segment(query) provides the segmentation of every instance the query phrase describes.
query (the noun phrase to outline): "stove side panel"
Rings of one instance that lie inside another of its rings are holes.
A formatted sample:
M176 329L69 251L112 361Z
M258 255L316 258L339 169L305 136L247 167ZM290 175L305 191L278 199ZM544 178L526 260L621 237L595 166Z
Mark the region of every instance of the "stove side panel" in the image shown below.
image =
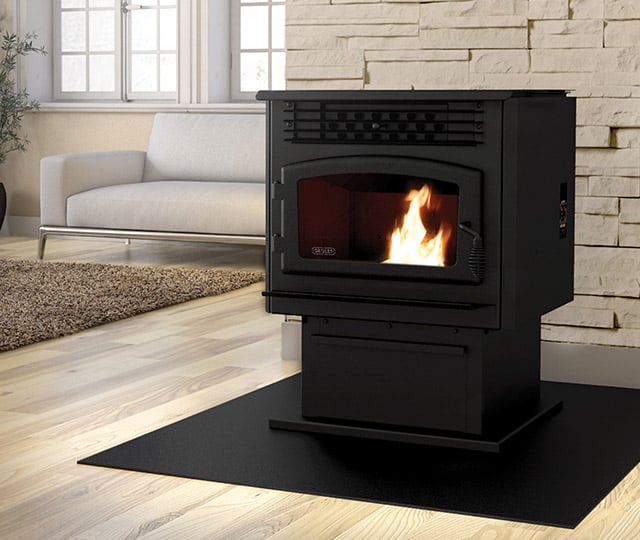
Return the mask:
M505 329L533 317L537 317L573 299L574 255L575 166L575 99L556 95L540 97L514 98L504 102L503 215L502 324Z

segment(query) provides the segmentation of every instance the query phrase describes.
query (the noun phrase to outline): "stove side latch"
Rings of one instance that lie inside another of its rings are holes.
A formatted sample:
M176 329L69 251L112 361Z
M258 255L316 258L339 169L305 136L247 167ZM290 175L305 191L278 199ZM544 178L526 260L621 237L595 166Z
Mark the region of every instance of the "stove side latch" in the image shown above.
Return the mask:
M560 183L560 194L559 217L559 236L562 240L562 238L566 238L567 234L568 211L567 190L567 182Z

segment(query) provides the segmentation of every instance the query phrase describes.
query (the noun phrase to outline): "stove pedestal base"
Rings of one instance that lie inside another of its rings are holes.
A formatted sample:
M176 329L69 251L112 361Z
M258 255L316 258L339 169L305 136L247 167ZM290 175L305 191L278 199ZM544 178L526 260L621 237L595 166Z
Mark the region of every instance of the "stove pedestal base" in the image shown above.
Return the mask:
M302 327L301 416L307 420L347 425L392 426L401 431L418 432L425 430L450 433L476 438L488 433L506 434L505 426L514 426L536 409L540 400L540 320L531 316L510 328L494 330L331 318L304 317Z
M287 418L269 419L269 428L291 431L379 440L404 443L496 453L501 452L507 444L524 431L562 409L563 401L552 400L546 403L542 401L530 414L521 421L490 434L474 436L436 431L423 430L419 431L407 431L397 430L392 427L372 427L361 425L306 420L299 413L299 407Z

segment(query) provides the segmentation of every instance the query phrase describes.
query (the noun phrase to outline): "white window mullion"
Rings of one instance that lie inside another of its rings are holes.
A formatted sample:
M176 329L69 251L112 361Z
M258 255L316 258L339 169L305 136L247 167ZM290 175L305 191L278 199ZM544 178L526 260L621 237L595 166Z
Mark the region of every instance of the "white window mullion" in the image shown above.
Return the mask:
M56 0L55 2L52 19L53 35L52 45L53 61L53 88L52 97L56 100L61 100L61 92L62 82L61 77L62 73L61 64L61 42L59 37L61 34L60 0Z
M273 47L272 34L272 7L270 4L268 11L268 41L269 53L267 56L267 71L268 89L271 89L272 85L272 56L271 51Z
M90 65L89 61L90 51L90 25L89 12L90 11L86 10L84 19L85 31L85 52L84 56L85 74L85 90L89 92L90 86Z
M187 104L192 103L192 77L193 73L192 66L192 55L193 39L192 32L195 27L193 24L192 2L184 2L178 2L178 10L177 14L178 18L178 51L176 60L177 64L178 83L177 88L178 93L177 98L178 103Z
M205 1L197 0L195 10L195 22L197 30L193 36L191 49L193 53L194 76L192 78L192 87L196 94L192 102L195 103L207 103L209 94L209 70L208 66L209 60L209 50L207 37L209 32L209 2Z
M20 35L35 31L38 36L37 45L45 47L49 55L28 55L19 59L18 66L19 88L27 88L32 98L42 102L52 101L54 97L55 72L52 59L52 54L55 48L54 29L54 2L37 3L26 0L16 0L15 4L16 12L14 20L17 24L16 32Z
M128 24L128 19L124 0L120 7L120 11L118 19L120 24L119 43L120 48L118 56L120 61L120 87L121 99L124 101L128 101L128 88L130 77L130 66L128 44L129 41L128 36L130 32Z
M206 38L208 30L208 0L193 0L191 3L191 23L189 31L190 37L190 45L188 49L188 62L191 67L190 86L191 103L197 104L207 101L208 89L208 72L206 62L208 57L207 52L207 42Z
M231 94L231 82L233 78L231 74L232 46L231 36L238 32L232 32L232 28L236 28L236 19L232 18L232 8L235 8L235 3L230 0L202 0L201 5L205 6L201 12L203 25L201 45L203 53L201 59L201 67L206 61L206 70L201 72L204 90L202 94L203 100L208 102L229 101Z
M155 22L156 30L156 43L155 45L157 53L155 58L156 70L156 87L157 91L161 91L161 75L162 77L161 68L162 70L161 61L161 36L160 38L161 30L161 13L158 9Z
M241 63L241 14L241 9L240 0L231 0L231 51L231 97L235 99L240 99Z

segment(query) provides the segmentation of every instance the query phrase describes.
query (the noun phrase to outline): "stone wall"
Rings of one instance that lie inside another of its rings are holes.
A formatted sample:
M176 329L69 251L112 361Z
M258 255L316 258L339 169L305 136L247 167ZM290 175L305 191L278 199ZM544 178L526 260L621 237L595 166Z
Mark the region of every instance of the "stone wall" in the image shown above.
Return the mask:
M287 89L460 89L553 88L570 90L577 97L576 210L576 242L575 301L543 317L543 338L552 341L640 347L640 0L287 0Z

